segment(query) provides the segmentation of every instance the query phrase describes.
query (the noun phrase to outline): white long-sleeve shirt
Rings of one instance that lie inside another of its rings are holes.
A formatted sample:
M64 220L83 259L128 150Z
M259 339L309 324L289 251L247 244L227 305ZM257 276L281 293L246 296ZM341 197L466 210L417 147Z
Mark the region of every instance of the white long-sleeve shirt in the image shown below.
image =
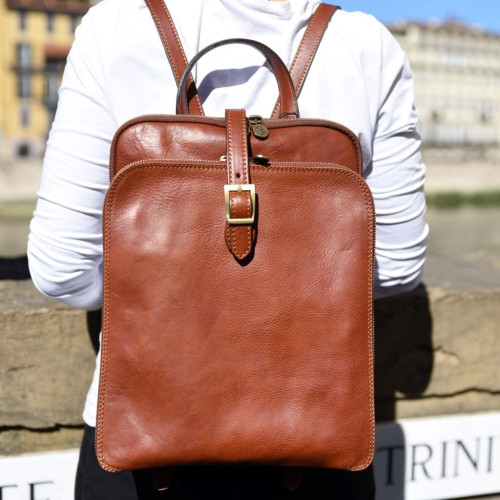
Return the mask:
M75 307L91 310L100 308L102 299L102 208L108 185L108 166L110 146L115 131L126 120L142 114L175 114L176 83L150 13L143 0L105 0L91 9L76 32L76 39L69 56L60 91L58 110L48 141L37 205L31 225L28 252L32 280L41 292ZM419 149L421 141L416 130L417 114L413 106L414 94L412 77L406 56L390 33L371 16L357 12L338 11L333 17L319 48L298 102L301 117L322 118L340 123L351 129L360 138L364 159L364 176L374 196L376 215L376 245L375 298L413 289L420 280L426 249L425 201L423 192L424 170ZM319 0L289 0L281 3L264 0L167 0L188 59L209 44L224 38L254 38L272 47L289 66L311 15ZM270 115L277 97L277 85L259 53L247 47L231 46L215 50L201 59L194 73L206 116L223 116L225 108L245 108L249 114ZM89 425L95 425L98 375L98 365L83 417Z

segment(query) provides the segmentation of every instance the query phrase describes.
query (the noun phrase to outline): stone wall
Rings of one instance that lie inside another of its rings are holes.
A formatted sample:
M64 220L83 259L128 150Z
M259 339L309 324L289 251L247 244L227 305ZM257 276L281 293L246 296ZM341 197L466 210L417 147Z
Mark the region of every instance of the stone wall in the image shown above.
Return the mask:
M379 421L399 418L488 411L500 409L500 344L497 340L500 322L500 287L495 287L495 279L469 289L448 283L446 288L432 284L428 288L422 287L410 294L376 302L376 375L377 417ZM27 452L78 447L82 428L81 411L94 368L95 356L94 347L100 319L97 315L71 309L39 295L29 280L0 281L0 323L2 327L0 358L1 381L0 389L0 456Z
M500 319L500 289L461 290L440 288L423 288L414 293L376 303L376 379L377 413L379 421L400 418L492 411L500 409L500 346L498 342Z
M0 357L1 380L0 387L0 455L15 454L34 451L78 447L81 435L82 423L81 415L83 402L90 382L95 361L95 354L89 337L86 314L82 311L74 310L42 296L34 288L30 280L0 282L0 323L2 327Z

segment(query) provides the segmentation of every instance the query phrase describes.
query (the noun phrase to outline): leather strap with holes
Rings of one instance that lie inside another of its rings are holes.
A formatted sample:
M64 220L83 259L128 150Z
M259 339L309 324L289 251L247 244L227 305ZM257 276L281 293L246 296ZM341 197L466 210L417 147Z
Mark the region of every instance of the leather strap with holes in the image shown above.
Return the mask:
M226 188L232 189L228 192L227 213L230 218L226 223L225 236L228 248L235 258L239 261L243 260L251 254L253 247L253 224L250 220L255 212L255 195L252 200L251 189L255 194L255 189L250 183L248 152L248 129L245 110L226 110L227 165L228 181ZM239 221L248 221L243 224Z

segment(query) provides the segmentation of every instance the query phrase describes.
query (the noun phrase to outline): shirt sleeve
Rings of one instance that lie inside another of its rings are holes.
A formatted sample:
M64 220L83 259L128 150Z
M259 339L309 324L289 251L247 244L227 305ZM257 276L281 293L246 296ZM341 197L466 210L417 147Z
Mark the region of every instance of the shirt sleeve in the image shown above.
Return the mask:
M412 74L406 55L386 28L381 25L380 96L373 145L372 161L366 172L365 177L373 195L376 215L375 286L375 299L411 290L417 286L421 279L427 247L428 226L425 221L426 205L424 191L425 168L420 151L421 139L416 127L418 118L414 105L414 88Z
M99 49L92 24L91 11L84 18L75 35L75 41L69 54L59 94L58 110L49 136L43 164L41 185L28 239L28 254L30 270L34 284L43 294L60 300L72 306L89 310L101 308L102 298L102 208L108 184L108 163L110 146L115 126L106 105L104 79L101 69Z

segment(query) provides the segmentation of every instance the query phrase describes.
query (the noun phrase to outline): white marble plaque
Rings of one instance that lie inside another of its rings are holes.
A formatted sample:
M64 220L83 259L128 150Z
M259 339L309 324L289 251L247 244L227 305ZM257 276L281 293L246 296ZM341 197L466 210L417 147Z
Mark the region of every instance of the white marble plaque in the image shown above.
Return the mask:
M377 490L377 500L436 500L453 499L491 494L500 492L500 413L481 414L412 419L401 420L396 423L380 424L377 428L375 467Z

